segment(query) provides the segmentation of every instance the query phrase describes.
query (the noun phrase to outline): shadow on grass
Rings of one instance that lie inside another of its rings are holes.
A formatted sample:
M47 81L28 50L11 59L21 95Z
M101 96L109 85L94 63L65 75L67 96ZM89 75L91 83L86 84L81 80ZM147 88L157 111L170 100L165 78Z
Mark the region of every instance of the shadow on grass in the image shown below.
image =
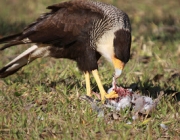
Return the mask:
M176 90L173 90L170 86L166 85L166 87L161 87L160 85L154 84L154 81L152 80L148 80L144 82L140 80L136 83L129 84L131 85L127 87L124 87L122 84L121 86L125 88L129 88L133 90L134 92L138 92L142 94L143 95L152 97L153 99L157 98L160 93L160 92L164 92L165 95L172 95L172 97L176 99L178 101L180 101L180 91ZM93 87L93 91L98 92L99 90L96 84L93 84L94 88ZM106 90L110 88L110 84L105 84L104 87Z
M167 95L171 95L175 98L176 98L177 101L180 101L180 91L173 90L172 88L167 86L166 88L162 87L158 85L153 84L153 80L148 80L144 82L143 82L139 80L139 82L137 83L132 83L130 86L130 87L133 91L137 91L142 93L143 95L148 96L149 96L155 99L160 93L161 92L165 92L163 93Z
M141 81L139 78L138 82L130 84L128 87L123 86L125 85L119 85L125 88L129 88L133 90L135 92L141 93L143 95L152 97L153 99L157 98L160 93L160 92L164 92L165 95L172 95L173 98L175 98L175 100L180 101L180 91L176 90L176 86L174 91L170 86L166 85L162 87L157 83L156 84L154 80L151 80ZM49 80L42 80L41 82L41 86L44 90L45 92L56 91L58 85L59 86L62 88L68 89L66 90L69 91L76 88L79 89L83 89L84 93L80 93L83 94L81 95L86 94L86 87L85 82L83 85L81 79L76 78L76 76L72 75L74 76L69 76L63 79L64 78L61 78L58 80L53 81ZM93 91L98 93L99 91L98 87L95 81L91 83L92 88L92 92ZM105 91L106 90L107 90L111 87L111 83L107 82L109 83L104 84ZM37 85L39 84L39 82L33 84ZM69 94L71 94L71 92L66 92ZM17 81L12 81L15 82ZM20 81L23 82L25 81Z
M85 86L84 84L82 88L82 83L81 85L82 82L78 80L75 76L69 76L64 79L60 79L56 81L45 81L41 83L41 87L42 85L43 89L47 89L44 91L48 92L53 89L54 90L56 90L56 86L58 86L58 85L67 89L68 90L74 89L76 87L77 89L81 89L86 87Z

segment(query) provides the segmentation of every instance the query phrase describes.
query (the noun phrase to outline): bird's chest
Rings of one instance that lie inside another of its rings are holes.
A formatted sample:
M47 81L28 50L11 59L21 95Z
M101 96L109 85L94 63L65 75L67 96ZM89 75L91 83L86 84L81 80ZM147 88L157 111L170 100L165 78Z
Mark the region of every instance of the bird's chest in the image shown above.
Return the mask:
M112 30L105 32L98 40L96 43L97 49L98 52L109 61L111 62L112 61L111 59L114 54L114 37L115 39L114 31Z

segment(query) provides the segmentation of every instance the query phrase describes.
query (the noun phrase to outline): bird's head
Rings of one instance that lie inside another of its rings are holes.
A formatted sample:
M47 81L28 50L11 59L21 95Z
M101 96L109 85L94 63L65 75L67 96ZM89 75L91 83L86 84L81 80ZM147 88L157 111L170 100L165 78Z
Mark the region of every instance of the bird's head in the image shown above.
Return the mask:
M114 45L114 55L112 57L112 61L115 69L115 73L114 77L117 78L120 76L125 65L129 60L130 56L131 39L131 33L130 31L126 31L126 30L121 29L115 32Z

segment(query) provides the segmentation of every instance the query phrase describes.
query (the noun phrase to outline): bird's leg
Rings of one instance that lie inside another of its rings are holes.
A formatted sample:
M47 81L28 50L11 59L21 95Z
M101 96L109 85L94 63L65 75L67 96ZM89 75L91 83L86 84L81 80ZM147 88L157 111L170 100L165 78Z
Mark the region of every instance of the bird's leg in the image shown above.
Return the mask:
M107 94L103 86L98 73L97 69L95 70L93 70L92 73L95 79L99 89L101 96L101 100L103 101L107 98L117 98L118 96L118 94L112 94L114 95L108 94Z
M91 96L90 97L92 96L91 91L90 80L90 76L89 72L85 72L84 74L85 74L86 88L87 96Z
M101 100L104 101L106 97L107 98L117 98L118 96L118 95L114 90L108 94L106 92L104 89L104 88L99 77L99 75L97 69L96 69L92 71L92 73L95 79L97 84L100 91L101 96ZM113 79L113 81L114 88L116 88L116 85L115 86L114 84L116 84L116 79L121 75L123 69L125 64L120 60L114 57L112 57L112 61L115 69L115 73Z
M101 82L97 69L96 69L92 71L92 73L95 79L99 89L101 96L101 100L104 101L105 99L105 97L107 94Z

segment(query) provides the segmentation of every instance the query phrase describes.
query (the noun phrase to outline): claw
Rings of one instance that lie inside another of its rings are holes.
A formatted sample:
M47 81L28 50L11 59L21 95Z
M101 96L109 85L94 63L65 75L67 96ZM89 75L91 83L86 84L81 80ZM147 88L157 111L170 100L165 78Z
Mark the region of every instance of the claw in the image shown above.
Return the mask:
M118 98L118 95L114 90L112 91L108 94L105 95L105 97L109 99L112 98Z

